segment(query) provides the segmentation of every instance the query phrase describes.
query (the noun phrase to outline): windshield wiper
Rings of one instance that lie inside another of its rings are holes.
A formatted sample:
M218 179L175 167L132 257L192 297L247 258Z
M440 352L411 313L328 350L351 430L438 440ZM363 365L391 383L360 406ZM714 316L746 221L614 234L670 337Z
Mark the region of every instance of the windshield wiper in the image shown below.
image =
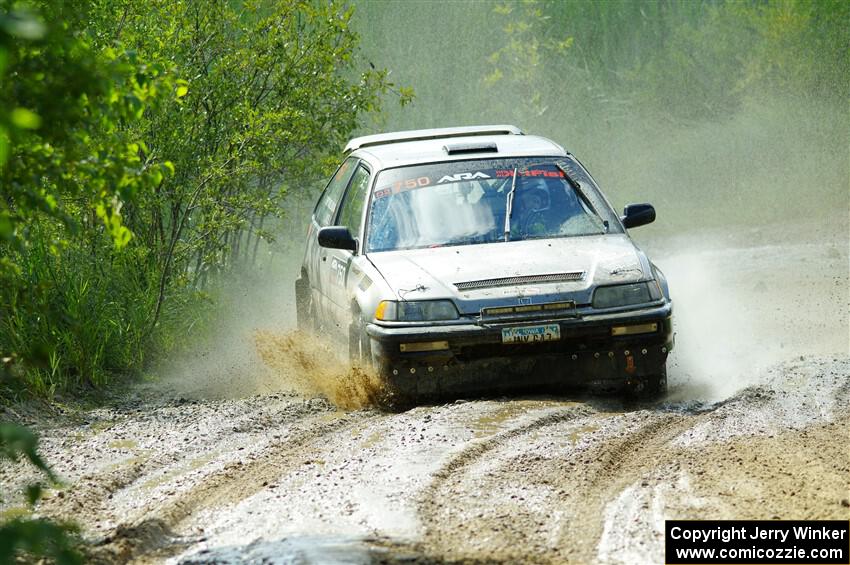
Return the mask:
M579 184L568 172L565 167L556 162L555 164L558 169L563 173L565 178L572 187L575 190L579 197L584 203L602 223L606 233L610 230L609 221L603 219L598 212L593 204L588 198Z
M511 188L506 198L506 211L504 227L504 241L510 241L510 223L512 211L514 195L516 187L516 182L518 167L514 167Z

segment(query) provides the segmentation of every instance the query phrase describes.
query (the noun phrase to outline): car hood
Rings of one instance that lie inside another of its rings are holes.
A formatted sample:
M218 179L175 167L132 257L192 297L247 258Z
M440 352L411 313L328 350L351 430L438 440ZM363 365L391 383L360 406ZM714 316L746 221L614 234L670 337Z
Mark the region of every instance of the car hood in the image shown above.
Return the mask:
M622 283L651 278L649 263L643 254L625 234L604 235L531 240L372 253L367 256L382 275L392 290L400 300L453 299L462 313L473 314L488 306L517 303L517 297L534 303L574 299L577 304L590 304L593 289L598 285ZM577 280L560 280L553 282L534 280L511 284L504 281L485 283L478 282L513 277L539 277L576 272ZM457 288L456 283L475 282L480 288Z

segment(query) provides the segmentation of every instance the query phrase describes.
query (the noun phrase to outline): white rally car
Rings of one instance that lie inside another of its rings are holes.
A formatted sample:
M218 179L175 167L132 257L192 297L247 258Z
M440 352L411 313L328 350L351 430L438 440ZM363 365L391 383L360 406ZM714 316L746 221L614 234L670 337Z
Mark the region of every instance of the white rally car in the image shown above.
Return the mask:
M398 394L419 398L471 390L489 392L507 388L538 388L550 385L594 384L653 394L662 394L666 387L666 358L673 345L672 305L664 275L631 240L626 229L652 222L656 214L651 204L629 204L621 217L616 214L586 169L561 146L545 138L524 134L515 126L481 126L412 131L366 136L349 141L345 158L318 200L311 220L301 272L295 286L300 328L342 339L354 361L373 366Z

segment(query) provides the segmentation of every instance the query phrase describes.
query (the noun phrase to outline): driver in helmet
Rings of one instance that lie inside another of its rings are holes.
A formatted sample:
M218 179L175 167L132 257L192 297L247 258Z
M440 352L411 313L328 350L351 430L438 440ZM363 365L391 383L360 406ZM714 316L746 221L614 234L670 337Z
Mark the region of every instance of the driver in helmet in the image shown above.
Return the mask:
M526 180L516 191L516 208L515 219L512 225L512 235L519 238L544 236L549 234L549 228L547 220L551 206L551 199L550 190L545 180L541 178L532 178Z

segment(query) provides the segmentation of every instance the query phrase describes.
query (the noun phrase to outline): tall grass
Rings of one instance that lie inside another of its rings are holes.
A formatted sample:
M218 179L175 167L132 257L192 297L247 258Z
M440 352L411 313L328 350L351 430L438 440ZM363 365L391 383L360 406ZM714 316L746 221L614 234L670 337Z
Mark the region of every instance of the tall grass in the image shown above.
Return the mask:
M6 393L25 390L37 396L49 398L59 392L101 388L116 374L127 374L140 370L151 351L171 348L189 323L188 316L179 314L190 308L196 294L187 290L169 303L157 328L151 325L158 275L143 247L132 244L119 251L114 248L106 235L84 242L77 241L61 250L50 249L52 237L44 232L33 237L33 244L17 255L18 273L5 280L0 290L2 313L0 317L0 350L17 352L23 362L14 364L4 377Z

